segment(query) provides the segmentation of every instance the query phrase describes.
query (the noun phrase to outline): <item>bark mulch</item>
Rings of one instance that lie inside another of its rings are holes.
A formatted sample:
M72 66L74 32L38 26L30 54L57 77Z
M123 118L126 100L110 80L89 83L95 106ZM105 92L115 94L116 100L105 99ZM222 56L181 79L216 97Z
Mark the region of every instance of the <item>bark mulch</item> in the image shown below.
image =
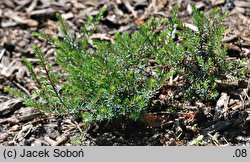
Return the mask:
M155 102L155 108L145 115L146 123L136 122L126 120L98 123L84 129L81 121L70 116L59 117L52 114L42 113L32 108L26 107L20 99L11 96L3 91L4 87L9 86L17 88L28 94L35 88L35 83L27 73L27 69L21 60L24 56L35 65L37 61L31 49L32 44L37 44L45 54L46 58L53 64L54 56L53 48L48 44L32 36L32 32L41 32L60 37L55 13L60 12L77 36L82 25L89 16L94 16L103 5L107 5L107 11L102 21L99 33L93 35L91 39L106 39L112 41L115 32L133 32L139 24L143 23L152 16L169 17L174 4L179 4L181 8L180 15L182 20L187 23L192 24L191 15L191 4L195 4L198 9L207 12L218 5L225 11L229 12L229 16L224 23L227 29L222 43L227 44L229 59L246 58L244 65L250 69L250 1L246 0L177 0L59 0L1 0L0 5L0 145L11 146L44 146L99 145L163 145L167 146L184 145L214 145L218 146L225 145L250 145L250 122L249 73L246 74L246 79L236 85L227 83L222 84L220 98L213 103L198 103L183 105L182 109L176 114L171 114L160 109L167 104L167 96L161 93ZM179 78L173 78L173 82Z

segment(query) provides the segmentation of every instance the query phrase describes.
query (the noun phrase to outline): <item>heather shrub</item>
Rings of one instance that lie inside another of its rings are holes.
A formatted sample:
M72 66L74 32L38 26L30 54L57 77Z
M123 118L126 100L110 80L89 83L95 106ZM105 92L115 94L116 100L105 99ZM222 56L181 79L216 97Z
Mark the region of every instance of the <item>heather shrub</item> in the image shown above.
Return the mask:
M62 28L63 38L57 38L41 33L34 33L34 35L54 45L55 49L55 61L65 73L63 76L59 73L54 72L53 68L44 57L45 56L35 44L32 49L39 60L39 66L43 74L37 76L31 63L24 59L25 64L29 70L30 74L36 82L38 89L32 92L34 97L29 97L20 91L6 87L6 91L10 92L24 99L25 104L43 111L55 113L60 115L69 114L80 117L85 123L106 120L110 120L123 117L135 120L140 119L142 112L146 111L149 106L150 100L164 83L172 76L179 75L183 77L184 83L182 89L184 93L184 99L197 99L205 101L217 97L218 93L216 89L216 79L226 78L230 75L234 75L237 79L245 74L239 63L229 62L226 59L226 47L222 46L220 42L223 36L225 30L221 24L226 14L220 15L220 9L216 8L207 16L193 7L193 11L194 25L197 26L197 30L193 30L187 27L178 17L178 8L175 7L172 15L169 19L163 18L151 18L146 23L139 26L137 31L131 34L126 32L114 34L114 43L102 40L95 40L92 46L89 42L89 38L93 33L98 32L98 25L106 8L102 8L96 17L90 17L83 26L81 32L82 36L80 40L75 38L69 31L67 24L62 18L60 14L56 14ZM178 35L180 41L176 41L174 34Z

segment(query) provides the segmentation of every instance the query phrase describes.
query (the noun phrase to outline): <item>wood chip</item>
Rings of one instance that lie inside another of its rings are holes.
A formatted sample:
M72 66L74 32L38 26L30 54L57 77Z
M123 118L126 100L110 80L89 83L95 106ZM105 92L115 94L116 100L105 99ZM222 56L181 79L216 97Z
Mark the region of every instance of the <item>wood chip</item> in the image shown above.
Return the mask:
M18 68L19 70L22 66L21 62L14 60L6 67L3 67L2 71L0 68L0 74L6 77L7 78L11 77L17 70L18 72Z
M0 62L2 58L6 50L7 49L3 49L2 51L1 49L0 56Z
M220 5L225 3L227 1L225 0L211 0L211 5L214 6Z
M174 119L175 114L173 114L166 112L160 112L156 113L147 113L143 114L144 121L146 122L148 126L152 128L159 127L170 121L173 117Z
M247 142L250 142L250 136L239 136L235 138L239 141Z
M52 146L56 146L56 141L52 140L50 137L46 136L45 138L44 136L44 140Z
M32 2L30 6L26 9L27 13L29 13L34 10L37 5L38 1L39 0L32 0Z
M186 23L184 23L184 26L196 32L198 32L198 27L192 24Z
M35 10L31 11L29 15L32 16L40 17L47 16L51 16L55 14L55 10L51 9L53 8L47 8L49 9L45 9Z
M38 22L36 20L30 19L25 19L21 22L31 27L34 27L38 25Z
M111 42L112 43L114 43L114 39L110 36L104 33L98 33L91 35L89 38L89 43L92 44L93 44L93 39L107 40Z
M220 41L223 43L230 43L238 41L239 37L239 36L235 34L236 35L228 36L230 37L225 37Z
M37 139L30 145L33 146L42 146L42 140L38 139Z
M229 128L235 121L233 120L227 120L223 121L219 121L215 124L205 129L204 131L208 133L205 133L205 134L209 133L212 134L216 132L220 132L221 131Z
M234 1L235 6L238 7L246 8L250 8L250 2L248 1Z
M14 8L15 6L14 2L11 0L3 0L4 4L8 7L10 8Z
M187 11L189 15L191 15L193 11L192 12L192 8L191 4L188 4L187 7Z
M70 19L74 17L74 14L71 12L66 13L62 14L63 19L67 20Z
M128 8L127 9L131 12L135 19L137 17L137 13L134 9L129 2L130 1L124 0L123 1L124 5Z
M57 146L62 144L66 142L68 138L67 136L63 135L62 135L58 137L56 142L55 145L51 145L53 146Z
M14 113L18 120L23 121L27 121L32 120L42 114L40 113L42 112L40 112L33 108L27 107L26 108L22 108L17 111Z
M223 92L221 95L221 96L217 102L216 104L214 118L215 121L219 119L219 118L223 111L224 113L228 107L229 100L229 96L227 95L228 94Z
M17 25L19 23L10 21L6 22L3 22L3 20L1 23L1 27L4 28L12 27Z
M29 26L33 27L38 25L38 22L36 20L25 18L19 16L14 12L10 10L7 10L4 14L5 16L17 22L17 23L24 24L28 25Z
M242 37L242 40L244 40L244 42L242 42L242 45L245 47L250 47L250 38L244 37Z
M19 124L20 121L14 116L9 117L11 118L7 118L7 122L12 125L17 124Z
M18 141L21 141L30 133L33 126L30 124L23 126L22 129L18 134L16 138Z
M201 2L198 1L195 5L196 8L199 9L204 9L206 7L205 3L201 1Z
M66 142L68 138L66 137L68 136L62 135L58 137L57 140L57 141L52 140L51 138L47 136L43 138L45 139L44 140L50 144L52 146L56 146L60 145L65 142Z
M6 102L0 103L0 116L3 116L13 112L21 108L22 104L21 99L12 99L8 100Z

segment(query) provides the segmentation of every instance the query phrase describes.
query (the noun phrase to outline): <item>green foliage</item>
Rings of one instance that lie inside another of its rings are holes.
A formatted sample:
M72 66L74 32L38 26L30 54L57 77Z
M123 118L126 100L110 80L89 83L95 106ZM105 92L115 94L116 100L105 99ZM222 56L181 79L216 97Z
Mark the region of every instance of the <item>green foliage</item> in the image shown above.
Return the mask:
M179 29L177 31L177 35L180 36L181 40L179 44L173 41L172 39L168 40L168 45L164 49L172 56L168 58L171 66L172 64L176 70L176 74L183 76L185 80L184 91L184 96L186 99L197 98L195 99L206 100L215 99L218 95L216 88L216 80L223 79L227 79L233 77L240 79L244 76L245 69L240 67L240 63L235 63L227 61L226 57L227 53L227 48L221 44L221 40L223 36L225 29L222 25L222 22L228 14L220 14L220 8L216 8L210 12L206 17L203 11L199 11L193 6L193 14L194 24L198 30L196 31L190 29L178 19L178 9L179 8L175 7L171 20L172 26L176 23ZM235 76L230 76L233 74Z
M101 9L99 14L95 17L90 17L85 23L82 28L82 37L80 41L75 39L70 33L66 23L62 18L60 14L56 14L61 26L61 30L63 34L63 39L54 38L45 34L37 33L33 34L55 45L56 56L55 60L65 72L67 74L63 79L59 73L55 73L38 47L34 45L33 50L39 60L39 66L44 74L40 75L36 75L32 66L28 61L23 60L38 86L38 90L33 91L34 98L30 98L21 92L9 88L5 90L10 92L24 99L25 104L44 111L60 114L71 114L82 117L83 121L87 123L106 119L111 120L116 118L127 117L135 120L140 119L140 114L149 107L150 100L158 89L173 75L180 75L184 77L185 83L183 89L187 98L193 97L204 100L217 96L215 79L224 77L240 66L226 61L226 48L220 44L224 30L220 24L226 15L218 16L219 9L213 10L208 17L194 8L194 21L199 31L193 31L185 26L178 18L178 9L176 7L170 20L152 18L139 27L137 31L130 35L126 32L122 33L116 33L114 37L115 43L104 41L93 41L96 48L92 48L88 42L89 37L98 30L98 24L106 8ZM178 26L177 34L181 37L181 41L177 43L172 37L172 33ZM153 60L153 65L149 60Z
M76 136L75 138L70 141L70 144L74 146L81 145L82 142L81 137L82 136Z

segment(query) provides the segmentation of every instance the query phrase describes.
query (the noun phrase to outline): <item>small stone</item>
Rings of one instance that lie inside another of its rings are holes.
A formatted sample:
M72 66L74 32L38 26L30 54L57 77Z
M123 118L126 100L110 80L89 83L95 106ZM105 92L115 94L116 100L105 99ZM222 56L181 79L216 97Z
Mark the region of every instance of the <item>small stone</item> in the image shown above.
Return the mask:
M0 140L5 141L9 140L8 139L8 133L2 133L0 136Z
M28 140L29 143L32 143L36 140L33 136L33 134Z
M68 143L66 143L65 146L72 146L72 144Z
M56 139L59 135L60 137L60 135L59 131L53 128L48 128L46 131L48 136L52 139Z
M20 144L18 145L23 146L30 146L32 144L26 139L24 139L18 143Z
M166 95L160 94L159 97L160 100L164 100L168 97Z
M12 125L12 130L15 132L19 130L20 130L20 126L18 125L14 125L13 127Z
M186 126L186 130L188 131L192 131L192 127L190 126Z
M4 87L1 83L0 85L0 90L3 90L4 88Z
M83 142L83 145L86 146L90 146L91 145L91 141L89 140L87 140Z
M21 40L18 44L19 47L25 47L27 44L27 42L23 40Z
M7 145L10 146L15 146L16 144L16 142L14 141L9 141Z
M195 133L197 133L198 130L196 125L194 126L192 126L192 131Z
M174 138L170 138L169 143L168 141L168 146L176 146L176 140Z
M246 117L246 122L250 122L250 115L248 115L247 119ZM247 113L250 114L250 112Z
M42 146L42 141L40 139L36 139L31 145L32 146Z
M17 124L21 121L19 120L14 116L11 116L11 117L7 119L8 123L13 125L16 124Z
M192 13L192 7L189 3L187 6L187 11L190 16Z

